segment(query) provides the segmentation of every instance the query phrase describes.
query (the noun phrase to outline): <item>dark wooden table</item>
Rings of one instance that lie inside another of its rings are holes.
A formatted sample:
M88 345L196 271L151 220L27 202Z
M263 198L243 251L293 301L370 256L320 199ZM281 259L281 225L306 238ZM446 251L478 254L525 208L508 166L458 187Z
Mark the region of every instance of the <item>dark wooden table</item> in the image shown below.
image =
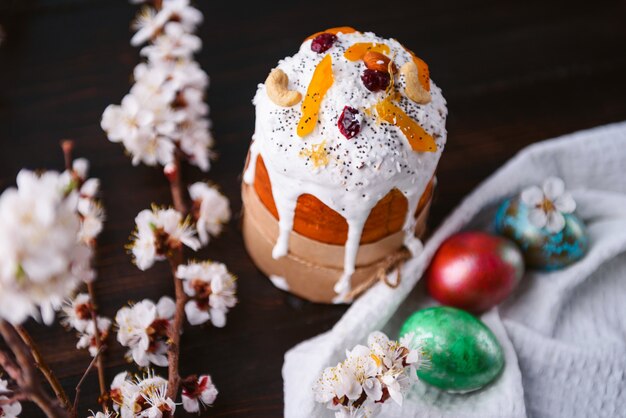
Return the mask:
M545 138L626 119L626 4L623 0L571 1L566 2L481 0L345 2L313 0L298 3L293 1L243 2L198 0L205 17L200 33L205 45L197 59L212 78L208 97L220 159L207 176L192 168L184 172L187 180L209 179L221 185L237 214L242 206L239 195L240 173L253 128L254 112L251 101L257 85L280 58L295 52L305 36L323 28L345 24L401 40L429 63L433 79L442 87L449 106L449 141L438 172L440 182L430 224L434 228L468 192L524 146ZM92 173L101 179L108 219L99 244L97 289L102 312L111 317L126 301L172 294L170 272L164 262L143 273L133 266L124 249L137 212L153 203L169 203L169 190L158 168L132 167L120 146L107 141L98 124L105 105L119 102L129 87L129 75L139 59L137 50L129 46L129 24L137 8L119 0L0 0L0 23L6 31L6 41L0 48L0 190L10 186L21 167L62 169L62 158L58 145L60 138L75 138L78 153L92 160ZM182 338L182 372L210 372L221 393L206 416L281 417L283 404L281 370L284 352L300 341L330 329L345 311L344 307L311 304L277 290L254 268L244 249L236 218L220 239L214 240L200 255L226 263L239 278L239 305L229 314L226 329L189 327ZM75 337L58 326L48 327L30 323L29 327L70 393L89 362L89 355L74 349ZM113 338L106 358L108 379L128 366L123 359L124 350ZM82 392L81 411L96 407L97 378L91 374ZM23 417L38 417L38 413L28 408Z

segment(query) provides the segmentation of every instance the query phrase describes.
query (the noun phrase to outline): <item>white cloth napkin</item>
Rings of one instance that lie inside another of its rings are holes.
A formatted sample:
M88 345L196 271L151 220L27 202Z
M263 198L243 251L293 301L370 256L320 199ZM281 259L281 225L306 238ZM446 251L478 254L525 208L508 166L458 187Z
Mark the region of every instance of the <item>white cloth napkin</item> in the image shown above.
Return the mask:
M412 389L401 407L393 404L386 405L382 417L482 417L626 417L626 123L618 123L580 132L535 144L525 149L485 181L467 197L427 242L422 253L405 264L402 283L396 290L379 283L356 301L331 331L301 343L286 353L283 370L285 410L286 418L332 417L333 413L314 401L312 387L322 370L343 359L345 349L364 342L371 331L381 330L396 339L400 324L414 311L433 303L418 283L432 256L444 239L462 229L490 229L496 207L504 198L515 195L528 185L539 184L548 176L561 176L577 201L577 213L587 224L591 249L582 260L566 269L549 273L527 272L520 286L508 301L484 315L482 319L497 336L505 352L506 363L504 372L497 381L480 391L463 395L450 395L421 383Z

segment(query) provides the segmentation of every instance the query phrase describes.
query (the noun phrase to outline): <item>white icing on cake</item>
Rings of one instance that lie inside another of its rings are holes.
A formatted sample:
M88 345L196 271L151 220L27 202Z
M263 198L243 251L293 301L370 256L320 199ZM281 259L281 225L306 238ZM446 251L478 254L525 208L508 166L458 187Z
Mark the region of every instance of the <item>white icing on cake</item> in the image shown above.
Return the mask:
M285 278L275 275L270 275L270 279L274 286L280 289L285 291L289 291L289 286Z
M386 122L378 121L373 106L386 96L384 91L374 93L366 89L360 78L365 68L363 60L349 61L343 55L350 46L360 42L384 43L391 49L389 54L398 68L411 59L411 55L396 40L381 38L372 33L339 34L332 48L323 53L311 51L311 40L305 41L297 54L280 61L277 67L284 71L289 79L289 89L299 91L304 97L316 66L326 54L331 54L334 82L322 100L317 125L311 134L301 139L296 132L301 115L301 102L289 108L280 107L269 99L264 84L260 84L253 102L256 107L256 126L250 150L250 161L243 181L253 185L257 156L262 155L272 186L273 196L279 216L279 236L272 253L275 259L287 254L297 200L301 194L311 194L345 218L349 227L348 238L345 245L344 273L335 287L339 299L350 291L350 278L354 270L362 230L371 210L381 198L395 188L401 191L408 200L408 212L403 229L408 249L416 249L414 231L416 222L414 215L420 198L433 175L446 141L445 121L447 114L446 103L439 88L431 81L432 101L425 105L419 105L407 98L404 92L405 82L403 76L396 76L395 84L402 97L396 104L410 117L415 120L436 140L437 152L414 152L400 129ZM338 130L337 121L346 105L359 110L361 118L361 131L353 138L347 139ZM316 168L310 158L301 156L301 152L326 140L329 164ZM372 109L368 116L364 109Z

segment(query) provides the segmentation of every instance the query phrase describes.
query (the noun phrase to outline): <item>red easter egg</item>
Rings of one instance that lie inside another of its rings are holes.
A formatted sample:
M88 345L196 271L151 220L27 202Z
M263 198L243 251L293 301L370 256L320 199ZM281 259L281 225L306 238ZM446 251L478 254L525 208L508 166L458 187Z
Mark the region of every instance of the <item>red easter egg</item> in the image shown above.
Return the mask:
M432 261L427 273L427 286L431 296L442 304L459 308L475 313L483 312L498 304L508 297L518 284L524 272L523 256L517 246L511 241L505 238L478 231L469 231L456 234L448 238L439 248Z

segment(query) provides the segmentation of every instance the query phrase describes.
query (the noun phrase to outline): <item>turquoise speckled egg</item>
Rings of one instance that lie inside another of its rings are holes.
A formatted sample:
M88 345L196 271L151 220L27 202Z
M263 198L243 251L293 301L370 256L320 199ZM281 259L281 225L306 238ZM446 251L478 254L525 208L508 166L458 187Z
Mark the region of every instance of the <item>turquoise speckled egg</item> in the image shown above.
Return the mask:
M497 232L516 242L522 250L527 267L548 271L563 268L575 262L584 256L588 248L588 237L583 223L575 214L564 214L565 224L563 230L557 233L551 233L544 228L538 228L529 222L529 207L522 202L518 196L504 201L498 209L495 218L495 227Z

